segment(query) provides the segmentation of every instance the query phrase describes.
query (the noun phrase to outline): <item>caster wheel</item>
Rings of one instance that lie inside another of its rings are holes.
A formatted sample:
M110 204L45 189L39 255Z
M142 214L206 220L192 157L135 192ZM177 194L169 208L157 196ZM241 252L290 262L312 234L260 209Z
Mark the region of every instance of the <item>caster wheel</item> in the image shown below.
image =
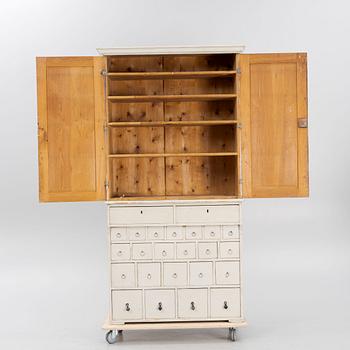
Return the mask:
M109 344L113 344L117 342L117 337L118 339L119 330L117 334L116 333L114 330L111 330L107 332L105 336L106 342Z
M229 328L229 337L231 341L235 342L237 340L236 329L234 328Z

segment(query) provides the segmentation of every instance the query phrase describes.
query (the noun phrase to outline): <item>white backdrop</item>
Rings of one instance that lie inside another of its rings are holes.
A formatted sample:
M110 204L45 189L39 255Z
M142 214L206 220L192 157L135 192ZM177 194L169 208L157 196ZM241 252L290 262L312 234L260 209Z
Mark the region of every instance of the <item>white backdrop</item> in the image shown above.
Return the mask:
M309 79L310 199L246 200L244 204L244 271L246 316L250 325L240 331L240 342L233 344L225 340L226 332L219 330L126 333L120 346L129 349L163 348L176 349L185 346L190 349L215 347L245 349L349 349L350 303L349 212L350 132L349 6L347 1L218 0L214 1L119 0L84 0L24 1L2 1L0 8L0 100L1 104L0 151L0 349L107 349L100 327L107 313L106 206L102 203L38 204L35 56L96 55L95 47L158 45L245 44L247 52L308 52Z

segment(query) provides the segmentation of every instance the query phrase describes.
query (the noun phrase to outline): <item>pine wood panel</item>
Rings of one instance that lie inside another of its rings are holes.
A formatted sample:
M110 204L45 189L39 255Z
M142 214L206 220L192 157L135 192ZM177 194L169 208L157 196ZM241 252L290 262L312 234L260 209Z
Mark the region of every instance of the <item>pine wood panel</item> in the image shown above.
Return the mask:
M114 122L145 122L160 121L164 119L163 114L163 102L152 102L130 103L116 103L108 102L109 116L109 121Z
M105 59L101 57L68 57L56 58L37 58L38 108L39 167L39 193L40 201L66 201L101 200L105 199L104 182L106 171L106 159L103 127L105 116L104 83L100 72L105 66Z
M122 96L135 95L163 95L163 80L109 80L109 95L118 95Z
M108 62L108 72L155 72L163 70L163 56L150 55L148 56L111 56L107 58Z
M243 193L243 197L273 197L308 196L308 162L307 129L298 128L298 118L307 118L307 87L306 54L263 54L261 55L240 55L241 75L240 106L240 112L242 123Z

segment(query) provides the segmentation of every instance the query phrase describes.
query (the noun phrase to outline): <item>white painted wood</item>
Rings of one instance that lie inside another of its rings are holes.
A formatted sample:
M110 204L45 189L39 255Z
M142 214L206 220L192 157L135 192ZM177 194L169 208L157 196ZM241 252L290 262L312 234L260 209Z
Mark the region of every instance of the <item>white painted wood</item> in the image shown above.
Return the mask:
M239 258L240 256L240 243L238 242L220 242L220 247L219 249L221 258Z
M130 258L130 245L125 243L121 244L112 244L111 247L111 259L112 261L116 261L129 260Z
M128 236L130 241L142 241L146 239L146 228L144 227L129 227L128 229L127 227Z
M111 242L127 241L127 236L126 227L112 227L110 230L110 236Z
M165 237L164 227L160 226L151 226L147 228L147 239L150 240L163 240Z
M238 318L241 316L240 303L240 288L212 288L210 292L210 303L211 317L216 318L222 317L223 319L227 319Z
M159 263L139 263L137 268L138 274L138 286L141 287L159 287L161 284L161 264Z
M187 240L194 240L201 239L202 237L202 227L200 226L186 226L185 232L186 232L185 236Z
M146 318L151 319L175 319L175 289L164 289L162 290L145 290L145 306Z
M220 240L220 233L221 229L220 226L216 225L217 226L204 226L204 238L207 239L211 239Z
M137 260L148 260L153 258L153 253L152 244L150 243L134 243L132 246L132 259Z
M184 228L181 226L168 226L166 229L166 239L169 240L183 240L184 238Z
M119 288L134 287L136 286L135 275L135 264L133 263L113 263L111 266L111 284L112 288Z
M110 56L108 55L153 55L188 54L209 54L232 53L238 53L244 50L244 45L211 45L209 46L156 46L150 47L130 47L108 48L98 48L97 51L100 55Z
M184 319L206 319L208 316L208 289L178 289L178 317Z
M115 291L112 291L112 313L114 321L119 321L124 322L126 321L142 319L143 313L142 290L119 290Z
M175 244L173 243L155 243L154 246L154 255L155 259L164 260L171 260L175 258Z
M183 262L176 262L174 263L164 263L163 266L163 276L164 286L186 286L187 284L187 263Z
M216 284L221 285L238 285L240 282L240 265L239 261L218 261L214 264L216 265L216 269L215 273L216 277Z
M182 242L176 244L176 255L177 259L195 259L196 257L196 244L191 242L183 243Z
M222 236L224 240L227 239L239 239L240 235L239 230L239 225L224 225L223 228L223 234Z
M213 263L211 262L190 262L189 266L190 274L190 285L193 286L209 286L213 284Z
M199 242L198 245L198 255L199 259L216 259L218 256L218 252L217 243L215 242Z

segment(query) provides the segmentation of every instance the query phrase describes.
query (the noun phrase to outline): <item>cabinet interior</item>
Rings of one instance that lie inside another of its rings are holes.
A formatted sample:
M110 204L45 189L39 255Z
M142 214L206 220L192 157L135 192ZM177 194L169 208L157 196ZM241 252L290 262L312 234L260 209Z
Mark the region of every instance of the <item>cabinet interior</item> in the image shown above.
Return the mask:
M238 168L239 152L237 137L237 109L236 58L235 54L214 54L216 55L107 56L108 155L108 167L109 179L108 200L126 199L221 198L236 198L239 194Z

